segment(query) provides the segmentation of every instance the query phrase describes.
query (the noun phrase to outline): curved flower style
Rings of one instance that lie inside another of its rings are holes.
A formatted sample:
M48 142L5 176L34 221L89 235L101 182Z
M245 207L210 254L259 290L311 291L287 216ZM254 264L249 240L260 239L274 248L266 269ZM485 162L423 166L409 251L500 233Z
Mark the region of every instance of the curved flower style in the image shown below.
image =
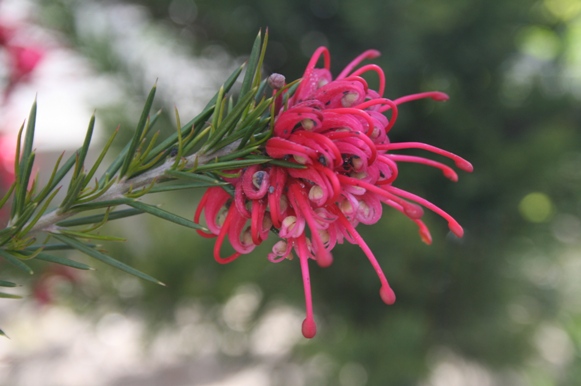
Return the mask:
M333 80L330 71L330 55L327 48L321 47L313 54L297 90L283 107L279 105L273 135L265 144L265 151L270 157L294 163L296 167L259 165L233 171L238 177L228 180L234 186L234 197L219 187L210 188L203 197L194 217L198 223L203 212L210 234L200 232L204 237L218 237L214 249L215 260L222 264L231 262L242 254L247 254L268 237L271 230L280 237L267 257L272 263L292 258L294 251L298 256L302 271L306 304L306 316L302 328L304 337L311 338L317 333L312 307L308 260L313 258L322 268L332 264L331 249L345 241L359 245L378 275L381 284L380 297L387 304L393 304L396 298L377 260L356 229L359 223L374 224L381 218L383 203L404 214L417 224L421 238L427 244L431 243L430 232L421 219L424 207L433 211L446 220L451 231L460 238L463 234L462 227L448 214L427 200L393 186L398 174L398 162L415 162L440 169L447 178L455 182L459 178L453 169L441 163L421 157L397 154L393 151L409 149L422 149L451 159L462 170L472 172L472 165L461 157L435 147L419 142L390 143L387 135L397 119L398 105L424 97L443 102L449 98L441 92L429 92L411 95L392 100L384 97L385 76L381 68L373 64L358 67L361 61L378 57L379 51L369 50L357 57ZM378 90L372 90L361 76L365 72L375 72L380 80ZM221 258L220 251L226 236L236 252L230 256ZM324 62L323 68L315 68L321 56ZM281 83L278 75L271 84ZM389 120L384 112L391 112Z

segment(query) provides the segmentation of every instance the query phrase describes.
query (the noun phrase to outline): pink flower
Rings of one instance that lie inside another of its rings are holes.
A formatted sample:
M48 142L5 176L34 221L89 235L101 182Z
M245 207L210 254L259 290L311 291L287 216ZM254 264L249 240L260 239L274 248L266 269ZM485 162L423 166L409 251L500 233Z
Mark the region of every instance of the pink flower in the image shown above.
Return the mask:
M44 56L44 51L38 48L27 46L9 45L7 49L12 61L12 73L11 75L14 81L16 81L27 77L34 71Z
M45 50L37 46L30 44L23 45L16 42L19 35L24 37L24 33L19 33L20 28L7 26L0 23L0 51L5 51L8 62L8 81L3 92L3 97L5 101L16 87L22 82L26 82L42 60L45 54Z
M313 259L323 268L332 264L332 248L345 241L359 245L376 272L381 284L380 297L387 304L395 303L395 295L374 255L356 230L358 223L375 224L381 217L384 204L404 214L417 224L421 238L426 243L431 243L431 235L422 220L423 207L432 210L446 220L451 231L460 238L463 234L462 227L448 214L427 200L393 186L398 176L398 162L415 162L440 169L447 178L457 182L457 174L447 165L421 157L392 153L399 150L421 149L449 158L462 170L469 172L473 169L469 162L451 153L423 143L390 143L387 135L396 121L399 104L422 98L444 101L449 98L441 92L420 93L392 100L383 97L385 81L384 72L376 65L370 64L356 68L363 60L375 58L380 54L373 50L366 51L349 64L334 80L330 74L330 52L323 46L315 52L306 69L300 84L285 106L281 107L275 121L273 134L263 149L271 157L296 164L296 168L271 165L254 166L234 171L239 176L229 181L234 187L233 197L221 188L210 188L203 197L194 217L198 223L203 211L210 234L201 233L207 237L218 237L213 254L219 263L227 263L249 252L267 238L271 230L280 237L267 257L272 263L293 258L293 251L298 256L302 272L306 302L306 316L301 330L308 339L316 334L311 295L308 261ZM372 90L360 75L367 72L375 72L379 78L379 90ZM227 258L220 257L220 250L226 236L236 252ZM324 61L323 68L315 68L321 56ZM281 84L279 75L275 83Z

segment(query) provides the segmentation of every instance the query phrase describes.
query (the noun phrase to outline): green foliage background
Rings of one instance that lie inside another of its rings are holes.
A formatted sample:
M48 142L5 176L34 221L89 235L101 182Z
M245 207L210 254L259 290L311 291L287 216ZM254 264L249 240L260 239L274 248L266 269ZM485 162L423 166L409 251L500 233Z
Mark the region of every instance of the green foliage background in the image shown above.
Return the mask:
M458 184L448 182L436 171L413 165L402 166L397 185L427 198L457 217L467 232L461 241L447 234L446 223L429 212L425 218L435 237L432 247L421 243L412 223L394 211L385 210L382 221L361 231L380 261L399 299L389 308L379 300L377 279L361 251L347 244L334 249L335 263L325 271L313 266L312 277L315 307L321 327L314 341L298 345L286 361L303 365L323 356L335 364L321 377L312 374L311 384L345 385L340 370L345 363L358 363L367 371L367 385L419 385L429 374L430 367L447 352L489 368L497 385L510 384L515 376L527 385L572 385L581 373L581 309L575 299L581 289L575 285L580 248L581 184L581 87L578 32L581 24L581 8L572 0L447 1L235 0L220 1L150 0L134 2L147 9L172 38L187 45L195 53L218 44L234 55L246 55L258 29L268 25L270 34L266 71L283 73L290 80L300 77L310 54L318 45L329 45L335 73L363 50L376 47L384 54L376 61L386 70L388 98L435 89L448 93L451 100L444 104L422 101L404 105L390 137L394 141L421 141L450 150L472 161L476 171L471 175L461 174ZM266 259L268 244L224 267L212 261L212 241L200 238L190 230L152 220L134 226L126 246L119 253L133 253L134 265L169 284L166 289L142 283L142 291L119 297L121 276L100 269L95 283L78 288L68 301L81 311L111 309L145 315L153 329L175 324L176 312L183 304L199 304L222 333L245 337L246 332L229 332L216 311L243 284L254 283L262 294L256 318L281 302L303 308L302 286L297 261L271 265ZM98 69L132 76L111 58L106 44L91 45L77 36L73 10L83 1L44 1L38 17L47 25L63 32L70 42L92 59ZM568 358L558 365L544 354L538 335L549 326L567 334ZM165 208L189 217L200 195L188 193L162 197ZM550 210L538 220L533 221L540 207L522 200L532 192L541 193ZM243 350L237 355L224 354L226 359L248 364L255 360ZM131 121L137 118L112 113L111 121ZM275 384L286 384L280 374L272 373ZM162 82L173 74L158 74Z

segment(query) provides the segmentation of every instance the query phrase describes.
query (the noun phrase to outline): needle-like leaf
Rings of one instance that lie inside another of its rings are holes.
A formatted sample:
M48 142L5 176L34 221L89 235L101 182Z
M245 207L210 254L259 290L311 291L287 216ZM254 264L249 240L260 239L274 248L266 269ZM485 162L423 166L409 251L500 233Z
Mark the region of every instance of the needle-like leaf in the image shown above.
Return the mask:
M127 204L137 209L143 210L143 211L171 222L184 226L191 228L196 229L206 230L206 228L189 220L182 217L161 209L155 206L147 204L137 201L128 201Z
M9 252L3 249L0 249L0 256L2 256L5 260L18 268L23 271L31 275L35 273L34 272L29 266L24 263L18 258L13 255Z
M1 292L0 293L0 298L9 299L22 299L22 296L10 294L5 293ZM0 335L4 335L4 334L0 329Z
M139 121L136 128L135 132L120 170L120 175L123 176L126 174L140 142L142 138L143 131L145 130L148 118L148 116L152 106L156 90L156 86L154 85L149 94L144 107Z
M15 287L18 285L14 283L9 281L1 280L0 281L0 286L3 287Z
M165 286L165 284L149 275L144 273L97 250L90 247L74 238L65 235L57 234L52 234L53 237L62 242L70 245L76 249L102 262L135 276L151 282Z
M102 222L106 216L109 221L128 217L144 213L143 211L135 208L130 208L126 209L112 212L107 215L105 214L100 214L83 217L79 218L64 220L57 223L58 226L63 227L70 227L83 225L94 224Z

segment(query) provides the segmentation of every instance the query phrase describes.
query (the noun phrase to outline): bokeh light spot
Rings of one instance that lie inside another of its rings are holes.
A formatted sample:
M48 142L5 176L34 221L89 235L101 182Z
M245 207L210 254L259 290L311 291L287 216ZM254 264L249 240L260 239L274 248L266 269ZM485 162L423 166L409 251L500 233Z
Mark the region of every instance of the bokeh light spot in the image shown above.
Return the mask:
M553 205L551 200L546 194L538 192L534 192L526 195L519 204L519 210L523 218L531 222L538 223L544 222L552 215L553 209Z
M532 27L523 28L518 35L518 41L519 49L524 53L541 60L553 60L559 52L561 44L561 41L558 35L550 29L538 26L530 26Z
M557 17L563 20L569 20L573 18L578 15L581 11L581 3L577 0L544 0L544 5L547 10L556 17Z

